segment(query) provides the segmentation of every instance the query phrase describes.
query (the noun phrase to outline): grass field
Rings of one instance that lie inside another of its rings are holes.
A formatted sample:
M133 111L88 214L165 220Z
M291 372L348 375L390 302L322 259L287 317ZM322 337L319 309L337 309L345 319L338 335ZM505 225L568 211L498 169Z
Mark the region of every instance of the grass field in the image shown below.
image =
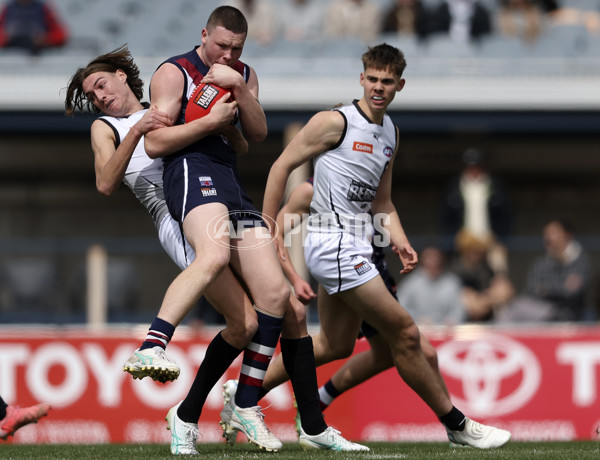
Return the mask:
M504 460L527 459L542 459L555 460L572 459L581 460L600 458L600 443L591 442L581 442L511 443L500 449L483 451L469 448L450 448L447 443L367 443L372 449L371 453L356 454L321 451L303 452L297 444L286 444L280 453L267 453L247 444L239 444L232 448L222 444L198 444L198 450L203 459L241 459L276 458L280 460L328 459L333 458L337 460L356 459L403 459L418 460L441 459L500 459ZM0 445L0 459L75 459L79 460L92 459L174 459L167 445L57 445Z

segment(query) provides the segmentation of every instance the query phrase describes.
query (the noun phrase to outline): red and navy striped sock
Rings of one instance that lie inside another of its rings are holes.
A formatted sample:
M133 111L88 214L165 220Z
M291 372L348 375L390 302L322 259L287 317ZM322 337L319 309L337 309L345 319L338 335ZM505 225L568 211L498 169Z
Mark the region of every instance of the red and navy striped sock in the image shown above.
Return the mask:
M255 335L246 347L244 351L243 360L238 386L235 398L235 404L240 407L244 408L256 406L258 402L259 396L268 365L272 357L279 339L283 318L265 314L257 310L258 320L258 329Z
M151 348L158 346L165 349L172 337L175 329L175 327L166 321L156 316L150 327L145 340L140 347L140 350Z

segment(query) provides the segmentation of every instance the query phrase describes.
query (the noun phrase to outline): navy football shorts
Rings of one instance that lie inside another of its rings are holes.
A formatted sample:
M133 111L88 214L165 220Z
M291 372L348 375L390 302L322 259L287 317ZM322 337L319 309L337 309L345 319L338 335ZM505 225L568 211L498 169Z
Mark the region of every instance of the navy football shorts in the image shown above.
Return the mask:
M243 188L236 169L229 165L220 163L201 157L184 157L170 162L164 172L164 180L165 196L170 213L176 221L182 223L186 215L193 209L204 204L215 203L221 203L225 205L230 213L230 219L235 227L239 221L244 220L244 226L266 226L255 206Z

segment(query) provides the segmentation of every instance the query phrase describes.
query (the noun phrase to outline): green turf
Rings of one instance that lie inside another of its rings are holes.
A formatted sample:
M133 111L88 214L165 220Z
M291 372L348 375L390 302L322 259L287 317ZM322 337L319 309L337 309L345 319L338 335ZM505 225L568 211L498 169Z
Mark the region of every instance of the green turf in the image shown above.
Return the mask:
M571 459L580 460L600 458L600 444L593 442L581 442L521 443L513 442L500 449L483 451L469 448L451 448L445 443L367 443L373 450L369 453L354 454L323 451L303 452L297 444L286 444L280 453L266 453L248 444L239 444L232 448L222 444L198 444L198 450L202 459L222 459L226 460L241 459L275 458L282 460L326 459L333 458L337 460L354 459L403 459L418 460L441 459L500 459L504 460L527 459L550 459L554 460ZM167 445L64 445L20 445L0 444L0 459L107 459L174 459Z

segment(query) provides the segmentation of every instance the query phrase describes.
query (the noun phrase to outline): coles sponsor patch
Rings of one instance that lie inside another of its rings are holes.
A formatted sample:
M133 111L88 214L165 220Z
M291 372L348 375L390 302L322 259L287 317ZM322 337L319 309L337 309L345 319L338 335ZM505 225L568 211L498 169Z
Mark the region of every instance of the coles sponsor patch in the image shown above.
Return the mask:
M372 269L371 265L366 261L363 261L353 267L356 271L358 275L362 275Z
M355 141L353 144L353 150L365 153L372 154L373 152L373 145L371 144L360 142Z

